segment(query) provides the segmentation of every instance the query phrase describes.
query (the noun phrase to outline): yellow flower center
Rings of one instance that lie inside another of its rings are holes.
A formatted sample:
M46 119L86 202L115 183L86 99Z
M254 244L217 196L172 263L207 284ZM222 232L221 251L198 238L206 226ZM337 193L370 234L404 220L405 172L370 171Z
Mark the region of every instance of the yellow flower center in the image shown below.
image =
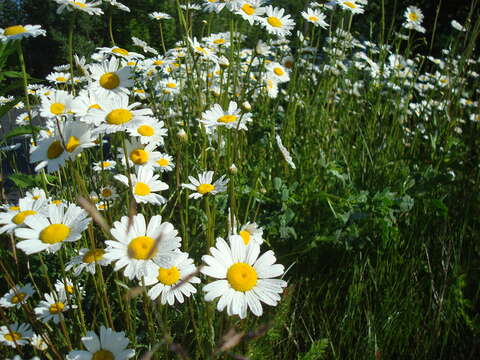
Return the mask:
M100 261L103 257L105 253L105 251L101 249L93 249L95 250L90 250L83 256L82 260L84 263L88 263L88 264Z
M26 217L28 216L37 214L37 212L33 210L25 210L27 211L23 211L17 214L13 217L12 221L17 225L23 224Z
M164 167L169 165L170 163L170 161L168 159L162 158L158 160L157 161L157 162L160 166Z
M145 90L141 89L134 89L134 92L140 94L145 94Z
M311 16L307 19L313 22L317 22L319 19L319 18L315 16Z
M7 341L11 341L13 342L14 340L17 341L21 339L22 337L20 333L11 331L13 332L10 333L10 332L4 335L4 337Z
M130 154L130 158L135 164L140 165L144 164L148 161L149 157L148 153L145 150L141 149L134 149Z
M130 121L133 117L133 115L129 110L123 109L115 109L110 112L106 117L106 118L107 123L114 125L120 125Z
M250 5L251 4L245 3L241 8L243 12L250 16L254 14L255 12L255 8Z
M99 350L94 353L91 359L94 360L115 360L115 358L113 354L110 351L101 349L103 350Z
M73 5L83 9L84 7L85 9L86 5L85 3L77 2L73 1L72 3Z
M20 207L16 206L11 206L9 209L9 210L14 211L19 211L20 209Z
M417 14L412 12L413 13L409 13L408 16L408 17L411 21L415 21L414 22L418 20L418 16Z
M202 47L196 47L195 50L202 53L202 54L207 55L208 53L208 51Z
M157 279L163 284L169 286L175 284L180 278L180 272L177 268L177 267L174 266L168 269L166 268L159 268Z
M59 115L63 113L64 113L65 109L65 105L64 105L60 103L56 102L51 104L50 109L51 113L55 115Z
M100 86L106 89L111 90L117 88L120 84L120 79L118 75L113 72L109 72L102 75L99 80Z
M250 242L251 236L250 232L249 232L245 230L241 230L240 232L240 236L241 236L245 245L246 245Z
M215 186L211 184L202 184L197 187L197 192L198 192L203 195L204 195L214 190L215 188Z
M110 197L111 195L112 197L112 192L109 188L105 188L103 189L102 190L102 196L106 198Z
M129 55L129 51L125 50L127 49L119 48L120 47L112 49L112 52L117 54L125 56Z
M66 151L69 152L73 152L80 144L80 143L79 139L73 136L70 136L66 145Z
M281 76L285 74L285 73L282 68L278 67L277 67L273 69L273 71L277 76Z
M220 45L225 43L226 41L224 39L220 38L218 39L216 39L212 42L215 44Z
M110 162L106 161L104 161L101 163L101 167L104 168L108 167L110 166Z
M11 303L16 304L17 304L23 301L26 296L26 294L24 293L19 293L11 298Z
M128 246L128 253L130 257L139 260L146 260L150 259L155 255L157 251L155 241L153 238L146 236L141 236L133 239Z
M36 200L40 199L40 196L36 195L32 197L35 201Z
M61 76L59 78L58 76L55 80L59 82L66 82L67 80L65 77Z
M157 66L160 66L164 64L164 61L160 60L155 60L153 64Z
M135 195L144 196L149 195L151 192L150 187L146 184L141 182L137 182L134 190Z
M256 270L251 266L245 263L238 262L230 266L227 272L227 279L229 283L234 290L243 292L251 290L256 284L258 279Z
M140 135L145 136L152 136L154 133L154 129L152 126L146 125L142 125L138 127L137 131Z
M55 302L54 304L50 305L49 310L50 313L53 314L57 314L63 311L64 307L65 307L64 303L60 302Z
M354 2L346 1L344 2L343 3L343 4L350 8L355 9L357 8L357 6Z
M69 294L73 294L74 293L74 289L73 286L69 285L66 285L65 287L65 291L69 293Z
M98 104L94 104L90 106L89 105L89 109L95 109L102 110L101 106Z
M177 87L176 83L168 82L170 83L166 83L166 87L171 88L175 88Z
M48 159L55 159L59 157L63 152L64 150L59 140L56 141L52 142L47 151L47 155Z
M16 26L11 26L6 28L4 31L4 35L9 36L17 35L23 33L27 31L25 27L21 25L14 25Z
M280 27L283 25L279 18L271 16L267 18L267 22L273 27L279 28Z
M63 203L62 200L55 200L51 201L52 204L59 205Z
M44 243L51 244L55 244L63 241L68 238L70 232L70 228L63 224L53 224L48 226L41 231L39 236L40 240Z
M236 121L236 120L238 117L234 115L225 115L218 118L217 122L225 123L230 123Z
M294 63L292 62L294 61L285 61L284 66L289 69L293 68Z

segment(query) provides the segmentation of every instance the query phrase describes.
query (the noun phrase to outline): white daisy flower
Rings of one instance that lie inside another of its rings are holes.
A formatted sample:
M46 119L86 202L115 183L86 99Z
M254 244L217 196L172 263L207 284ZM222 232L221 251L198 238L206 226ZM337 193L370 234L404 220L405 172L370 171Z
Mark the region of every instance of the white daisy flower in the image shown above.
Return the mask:
M166 95L174 95L179 93L180 92L180 88L178 82L174 79L171 77L167 77L169 78L163 79L157 83L156 90L160 92L161 94Z
M142 48L143 51L147 53L147 52L151 53L155 55L158 55L158 51L155 49L151 47L144 41L138 38L134 37L132 37L133 44L137 46Z
M125 149L118 147L118 156L122 161L123 164L126 165L126 159L125 154L128 158L129 166L135 166L135 168L153 168L158 167L157 161L160 156L160 152L155 151L157 145L155 143L151 143L146 145L142 144L139 140L133 138L133 140L125 142Z
M66 265L65 270L68 271L72 269L75 276L80 276L81 272L85 270L91 274L95 274L96 270L96 264L101 266L105 266L109 264L108 260L104 258L105 253L105 249L93 249L83 248L78 251L79 255L72 258Z
M60 321L60 316L64 316L63 313L72 308L74 309L78 307L75 305L69 305L65 293L57 294L50 293L49 295L48 293L44 295L45 300L41 300L37 307L34 308L34 311L38 319L44 323L46 323L51 320L57 325Z
M195 53L200 54L203 58L211 61L216 63L218 62L218 58L217 56L212 49L210 49L204 46L194 37L193 40L190 38L188 38L189 43Z
M111 186L106 186L99 189L99 195L101 199L111 201L119 197L115 188Z
M172 18L169 14L161 12L153 12L149 14L149 16L150 18L156 20L162 20L167 19L165 20L172 19Z
M169 155L164 153L160 153L160 158L157 160L158 168L161 172L167 172L172 171L175 166L173 162L173 157Z
M114 270L117 271L124 268L124 276L130 279L136 279L140 280L146 276L156 276L158 270L158 266L168 268L176 256L175 252L180 246L181 238L177 237L178 231L174 229L173 225L168 222L162 223L162 217L158 215L152 217L147 226L143 214L138 214L132 217L132 223L129 229L129 218L126 216L122 217L120 221L115 222L111 231L111 235L116 239L106 241L107 247L104 257L110 261L115 262Z
M208 128L215 128L219 126L223 126L230 129L248 130L245 123L252 121L250 113L244 113L242 114L236 102L230 101L228 109L225 112L219 104L214 104L209 110L205 111L202 115L202 119L198 121L202 123Z
M65 9L68 11L78 10L86 13L90 15L99 15L103 14L103 10L97 7L102 3L101 1L89 2L85 0L55 0L56 3L60 5L57 10L57 14L61 14Z
M58 116L63 116L71 113L72 107L73 96L67 92L63 90L53 90L49 95L45 96L41 96L40 115L47 118L54 118Z
M99 172L106 170L104 171L109 171L115 169L116 165L116 162L113 160L107 159L109 160L106 160L94 163L94 165L93 170Z
M425 28L421 25L423 21L424 17L424 16L421 10L417 7L413 6L408 6L404 13L405 21L403 24L403 27L423 33L425 33Z
M87 350L86 351L80 350L72 350L66 357L67 360L126 360L131 358L135 355L135 351L132 349L127 349L129 339L125 336L124 332L116 332L109 328L105 328L102 324L100 328L100 337L94 331L88 331L86 335L82 339L83 344Z
M145 119L137 124L135 127L132 127L127 130L130 136L137 137L139 138L141 144L154 144L158 146L164 145L164 137L166 137L168 133L167 129L164 126L164 121L159 121L153 118L148 118L150 119Z
M284 273L284 267L279 264L274 264L276 260L273 251L269 250L259 257L260 247L257 243L252 241L245 245L242 237L233 235L230 239L230 246L221 238L217 238L216 247L209 248L212 255L203 255L202 260L208 265L201 269L201 273L219 280L213 281L203 287L206 301L211 301L218 297L217 310L221 311L226 307L228 315L237 315L242 319L246 317L248 308L255 316L261 316L263 312L261 302L275 307L280 299L279 295L287 285L285 281L273 278L280 276Z
M29 112L25 112L19 115L18 115L15 121L16 124L21 126L24 125L29 125L30 123L30 117L28 113ZM35 111L31 111L32 119L35 119L37 116L39 114Z
M241 16L244 20L248 21L250 25L254 25L255 21L259 21L260 17L265 13L265 7L262 7L264 0L242 0L238 8L235 13Z
M29 198L34 200L43 199L47 199L47 196L44 190L40 188L36 187L27 191L25 195L25 198Z
M130 12L130 8L116 0L105 0L103 1L107 2L114 7L118 8L118 9L126 12Z
M36 349L40 351L46 351L48 348L48 344L47 344L42 336L35 334L34 333L30 340L30 344Z
M313 9L310 8L305 11L301 12L302 17L309 22L314 24L314 25L322 28L325 29L330 25L325 21L326 17L327 16L320 11L321 10Z
M107 55L113 55L119 57L128 61L132 61L145 58L142 54L134 52L129 51L123 48L117 47L101 47L96 50L98 50L98 54Z
M361 4L360 1L354 0L337 0L337 3L342 9L350 11L353 14L360 14L364 13L364 9Z
M20 308L22 304L26 304L28 298L34 294L34 290L31 284L27 283L25 286L21 287L17 285L13 288L0 299L0 306L8 308L13 307Z
M245 245L249 245L250 241L256 242L260 246L263 242L263 229L260 227L254 222L252 223L249 222L242 226L238 235L240 235Z
M55 289L56 293L61 295L62 296L64 295L66 298L71 297L75 295L75 290L74 285L71 279L67 278L63 279L58 279L55 284ZM82 296L85 294L84 287L78 284L77 285L77 289Z
M166 304L173 305L176 299L180 303L184 303L184 298L196 293L196 288L191 284L196 284L200 283L200 279L194 275L197 270L192 259L189 258L187 253L179 252L169 267L158 267L155 276L148 276L144 278L145 286L156 285L148 290L148 295L152 300L156 300L160 296L161 296L160 300L162 304Z
M29 324L25 323L17 324L19 323L15 323L8 326L4 325L0 327L0 343L14 348L18 346L23 346L28 344L30 338L32 337L33 333Z
M102 97L96 92L92 91L82 90L77 97L74 98L72 102L72 111L76 117L83 121L85 116L93 109L101 109L100 103L102 102Z
M166 203L167 199L156 192L168 189L169 185L159 180L159 175L154 175L153 170L150 168L142 167L137 170L137 174L130 175L131 179L130 179L132 186L132 191L136 202L141 203L147 203L159 205ZM127 186L129 186L129 179L124 175L118 174L113 177Z
M99 64L93 64L89 65L89 70L92 81L89 86L89 90L96 92L102 98L114 95L129 94L128 88L133 86L135 82L131 79L133 76L133 72L132 68L128 66L124 67L120 67L120 60L114 57L113 57L108 61L106 60Z
M188 197L196 199L208 194L215 195L221 192L225 192L227 188L226 185L230 179L225 179L225 175L223 175L212 184L213 177L214 171L206 171L199 174L197 179L189 175L190 184L183 183L181 187L196 191Z
M290 15L284 15L285 10L281 8L277 8L270 5L265 8L266 17L260 19L260 23L269 33L280 37L284 37L290 34L293 29L295 25L295 21L291 19Z
M12 209L8 208L6 212L0 212L0 234L13 232L16 228L25 227L24 222L27 217L40 213L44 213L44 209L47 202L45 198L39 198L38 200L34 200L30 198L26 197L19 200L19 204Z
M39 214L28 216L24 222L27 228L20 228L15 230L15 236L25 240L18 242L16 246L28 255L45 250L50 253L58 251L61 247L63 242L73 242L81 239L81 234L87 227L90 220L84 210L74 204L68 206L51 204L47 207L48 216L44 216Z
M65 84L69 81L70 77L70 74L68 73L52 72L45 78L49 81L55 84Z
M268 62L266 65L266 70L268 71L267 76L269 78L274 80L278 83L282 83L290 81L289 72L284 66L277 62Z
M42 29L40 25L15 25L5 28L0 28L0 41L5 42L12 40L17 40L28 37L46 36L46 31Z

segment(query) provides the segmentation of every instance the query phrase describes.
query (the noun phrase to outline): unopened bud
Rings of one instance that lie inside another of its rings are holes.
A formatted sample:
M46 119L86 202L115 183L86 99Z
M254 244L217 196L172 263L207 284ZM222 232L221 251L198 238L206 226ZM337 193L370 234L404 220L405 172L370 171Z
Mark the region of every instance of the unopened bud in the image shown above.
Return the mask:
M235 164L231 163L233 164L229 167L229 172L234 175L237 174L238 170L238 169Z
M186 132L182 129L181 129L176 133L177 137L180 141L185 142L188 140L188 136Z
M250 103L247 101L246 101L242 103L242 106L243 110L247 111L251 111L252 108Z

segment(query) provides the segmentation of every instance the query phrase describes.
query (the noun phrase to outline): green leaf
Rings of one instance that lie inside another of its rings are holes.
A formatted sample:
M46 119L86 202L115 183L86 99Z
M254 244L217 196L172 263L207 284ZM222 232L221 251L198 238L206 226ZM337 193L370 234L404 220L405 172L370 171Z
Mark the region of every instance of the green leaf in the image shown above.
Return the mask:
M5 77L14 78L23 78L23 74L21 72L11 71L6 71L2 73Z
M6 134L2 140L3 141L7 140L11 138L19 136L32 134L33 132L38 133L41 129L38 127L27 125L23 125L25 126L19 126L15 128Z
M0 106L0 118L2 117L9 111L19 102L20 102L22 98L21 97L17 97L11 101L4 104L5 105Z
M299 356L298 360L319 360L323 358L324 358L326 350L328 346L329 340L325 338L324 339L320 339L315 341L312 345L308 352L302 356Z
M34 187L36 183L35 180L35 175L19 174L13 174L7 178L14 182L17 187L21 188L25 188Z

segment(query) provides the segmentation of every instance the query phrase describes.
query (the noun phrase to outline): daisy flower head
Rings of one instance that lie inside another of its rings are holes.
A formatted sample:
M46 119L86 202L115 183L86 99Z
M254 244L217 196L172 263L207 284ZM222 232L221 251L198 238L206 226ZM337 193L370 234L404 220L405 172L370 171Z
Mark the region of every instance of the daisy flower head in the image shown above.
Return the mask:
M196 199L210 194L215 195L222 192L225 192L227 188L226 184L228 183L229 179L226 179L224 174L212 184L214 171L206 171L199 174L197 179L191 176L188 177L191 183L189 184L183 183L182 186L184 188L189 189L194 191L194 193L190 194L189 198L193 198Z
M417 31L421 33L425 33L425 28L421 25L423 21L424 17L423 13L422 13L421 9L415 6L410 6L405 10L404 15L405 20L402 26L408 29Z
M349 11L353 14L360 14L364 13L364 9L362 6L361 2L357 0L337 0L337 4L344 10L348 10Z
M275 80L278 83L282 83L290 81L289 70L279 63L277 62L269 62L266 66L266 70L268 71L267 76L268 77Z
M17 285L13 288L0 299L0 306L7 308L13 307L20 308L22 304L25 304L30 296L34 295L34 290L31 284L27 283L26 285L21 287Z
M0 28L0 41L5 42L15 40L19 40L23 38L29 37L46 36L46 31L42 29L40 25L16 25L5 28Z
M47 202L45 198L40 198L36 200L26 197L19 200L18 206L11 207L0 213L0 234L13 232L17 228L25 227L24 222L27 217L40 213L43 213L46 203Z
M96 270L96 265L105 266L109 264L108 260L104 258L105 253L105 249L93 249L83 248L78 251L78 256L73 257L70 261L67 262L65 269L66 271L70 271L72 269L75 276L79 276L84 270L93 275L95 274Z
M110 261L115 262L114 272L124 268L124 276L130 279L136 279L140 280L146 276L156 276L158 272L158 266L169 268L176 255L175 251L180 247L181 238L177 236L178 232L171 223L167 222L162 223L162 217L158 215L152 217L147 226L144 214L138 214L133 216L131 225L129 228L129 218L126 216L122 217L120 221L116 221L111 230L111 234L115 240L110 240L106 241L107 247L106 249L105 258Z
M216 54L215 54L213 50L203 45L194 37L193 39L189 38L188 39L190 45L194 52L198 54L204 59L217 63L218 62L218 58Z
M65 292L59 294L53 293L48 294L48 293L44 295L45 300L42 300L34 310L35 313L38 319L44 323L46 323L51 320L56 324L60 323L60 317L65 315L62 314L71 308L73 309L77 307L76 305L69 305L67 299Z
M160 300L162 304L166 304L173 305L176 299L180 303L184 303L184 298L196 293L196 288L191 284L196 284L200 283L200 279L194 275L197 270L192 259L190 259L187 253L179 252L169 267L158 267L155 276L148 276L144 278L145 284L146 286L155 285L148 290L148 295L152 300L156 300L160 295Z
M90 77L92 81L89 86L90 90L98 93L101 98L114 95L129 94L128 88L133 86L135 82L131 79L133 76L133 70L130 66L121 67L120 60L113 56L110 60L105 60L98 64L90 64L89 67Z
M73 96L67 92L63 90L53 90L50 94L45 96L41 96L40 115L46 118L54 118L60 116L64 116L71 113L72 108Z
M204 286L205 300L210 301L220 297L216 307L219 312L226 308L228 315L237 315L242 319L246 317L248 308L255 316L261 316L263 312L261 302L275 307L280 299L279 295L287 285L285 281L275 278L284 274L284 265L275 264L276 259L273 252L269 250L260 256L260 247L257 243L252 241L245 245L241 236L232 235L230 239L230 245L221 238L217 238L216 247L209 248L211 255L204 255L202 259L206 265L201 270L202 274L218 279Z
M320 11L321 10L309 8L301 13L302 17L309 22L315 25L324 29L325 29L329 26L327 22L325 21L326 17L327 16Z
M68 73L52 72L45 78L49 81L57 85L62 84L66 84L69 80L70 78L70 74Z
M125 155L128 157L128 163L136 168L146 167L149 168L153 168L158 166L157 162L156 162L159 158L160 153L154 149L158 146L154 143L146 144L142 144L139 140L134 138L130 141L127 140L125 144L125 148L118 148L118 156L122 161L125 166L127 162Z
M230 101L228 109L224 111L220 104L214 104L209 110L205 111L202 115L202 119L198 120L202 123L208 128L215 128L219 126L223 126L229 129L247 130L246 123L252 121L250 113L242 113L236 102Z
M278 83L275 79L267 77L264 81L264 88L267 92L268 97L272 98L276 98L278 95Z
M172 156L164 153L160 153L160 158L157 160L158 168L161 172L168 172L172 171L175 166Z
M114 200L119 197L115 188L111 186L103 186L105 187L101 187L99 191L99 198L103 200L107 200L110 201Z
M135 103L129 104L129 99L127 94L122 94L117 96L108 98L101 104L100 109L94 108L85 116L85 120L95 125L96 127L93 134L109 134L121 131L125 131L132 127L136 126L142 121L150 118L153 114L151 109L133 109L140 105L140 103Z
M65 295L66 298L71 297L75 295L75 290L74 286L75 286L71 279L67 278L63 278L65 279L58 279L55 284L55 289L56 293L61 295L61 296ZM80 293L80 294L84 295L85 293L83 286L77 284L77 289Z
M10 346L14 348L18 346L23 346L28 344L30 338L32 337L33 333L29 324L25 323L17 324L19 323L15 323L8 326L4 325L0 327L0 342L5 345Z
M45 250L51 254L59 250L64 242L73 242L79 240L83 231L86 229L90 221L85 211L74 204L67 205L60 205L50 204L46 209L48 216L39 214L28 216L24 222L27 228L20 228L15 230L15 236L23 240L17 243L17 247L23 251L28 255L40 252Z
M251 26L257 21L259 21L260 17L265 13L265 7L261 6L266 2L263 0L242 0L239 5L235 13L241 16L244 20L248 21Z
M103 10L97 7L102 3L101 1L89 2L85 0L55 0L56 3L60 5L57 10L57 14L61 14L65 9L68 11L78 10L86 13L89 15L99 15L103 14Z
M84 117L93 109L101 109L100 103L103 101L103 97L99 96L97 92L92 91L82 90L77 97L74 98L72 102L72 112L74 113L75 117L84 122Z
M168 133L167 129L164 126L164 121L159 121L154 118L148 118L140 122L134 127L129 128L128 131L129 135L133 137L138 137L141 144L154 144L160 146L164 144L164 137L166 137Z
M147 203L159 205L166 203L167 199L156 192L168 189L169 185L159 180L159 174L154 174L152 168L142 167L137 170L137 174L130 175L130 179L132 186L132 191L136 202L141 203ZM124 175L118 174L113 177L128 187L129 185L129 179Z
M245 245L247 245L252 241L260 245L263 243L263 229L256 224L255 222L253 223L248 222L248 223L242 226L238 235L241 237Z
M48 345L45 341L45 340L42 336L35 334L33 334L30 340L30 344L36 349L40 351L45 351L48 349Z
M34 200L45 199L46 201L47 197L47 196L44 190L40 188L36 187L27 191L25 195L25 198L28 198Z
M223 33L218 33L212 34L209 36L203 39L204 41L212 47L229 47L231 42L230 41L230 33L225 32Z
M108 159L106 160L94 163L94 165L93 170L99 172L106 170L104 171L109 171L114 170L116 166L116 162L113 160Z
M149 14L149 17L152 19L160 21L161 20L167 20L172 19L172 18L169 14L161 12L153 12Z
M125 336L124 332L116 332L109 328L105 328L102 324L100 328L100 337L94 331L88 331L86 335L81 339L86 350L72 350L66 357L67 360L126 360L132 358L135 354L135 350L131 349L127 349L129 339Z
M103 1L107 2L114 7L118 8L118 9L126 12L130 12L130 8L116 0L105 0Z
M296 24L289 14L284 16L285 10L281 8L277 8L270 5L265 8L265 17L260 20L261 26L265 27L268 33L281 37L285 37L290 34Z
M133 61L141 59L145 58L144 57L141 53L132 52L126 49L114 46L115 47L102 47L97 49L99 55L112 55L128 61ZM134 63L132 63L133 67Z
M132 37L133 44L137 46L142 48L142 50L146 53L151 53L155 55L158 55L158 51L152 47L147 44L148 43L136 37Z

